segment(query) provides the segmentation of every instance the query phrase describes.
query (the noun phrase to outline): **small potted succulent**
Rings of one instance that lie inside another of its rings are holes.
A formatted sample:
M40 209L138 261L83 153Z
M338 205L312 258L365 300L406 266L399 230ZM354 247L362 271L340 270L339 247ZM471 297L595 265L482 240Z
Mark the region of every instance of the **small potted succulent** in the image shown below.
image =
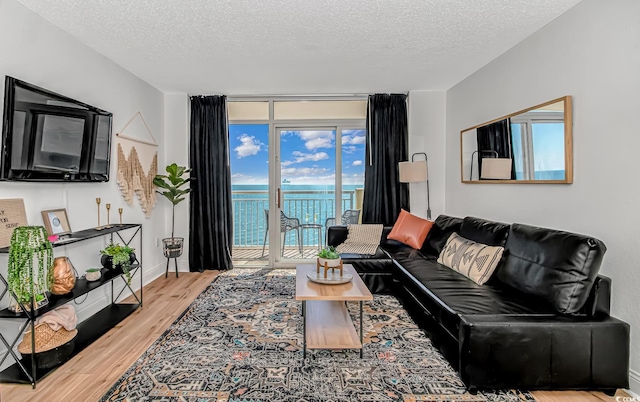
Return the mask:
M121 268L127 279L127 283L131 282L130 266L136 261L135 250L127 245L123 245L111 243L99 252L102 254L101 263L106 269L113 269L119 267Z
M336 251L334 247L330 246L326 247L318 253L318 262L320 266L333 267L339 267L341 259L340 254Z
M101 270L98 268L91 268L86 270L86 272L85 277L87 281L96 281L100 279L101 277Z

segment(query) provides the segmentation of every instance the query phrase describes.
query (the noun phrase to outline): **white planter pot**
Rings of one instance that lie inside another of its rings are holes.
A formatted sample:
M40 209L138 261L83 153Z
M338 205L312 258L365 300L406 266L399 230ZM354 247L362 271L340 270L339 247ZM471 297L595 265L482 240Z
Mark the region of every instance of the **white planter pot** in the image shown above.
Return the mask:
M318 257L318 261L320 265L320 266L324 267L325 266L325 262L327 263L326 267L339 267L341 259L340 258L336 259L329 259Z

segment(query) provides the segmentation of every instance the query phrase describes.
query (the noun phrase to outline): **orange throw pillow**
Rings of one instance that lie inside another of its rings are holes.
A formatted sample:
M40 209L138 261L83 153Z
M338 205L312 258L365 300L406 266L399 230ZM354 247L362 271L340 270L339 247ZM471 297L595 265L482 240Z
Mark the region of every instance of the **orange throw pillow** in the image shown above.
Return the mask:
M420 249L426 238L429 231L433 225L433 222L418 217L402 209L392 229L387 238L389 239L396 240L412 247L415 249Z

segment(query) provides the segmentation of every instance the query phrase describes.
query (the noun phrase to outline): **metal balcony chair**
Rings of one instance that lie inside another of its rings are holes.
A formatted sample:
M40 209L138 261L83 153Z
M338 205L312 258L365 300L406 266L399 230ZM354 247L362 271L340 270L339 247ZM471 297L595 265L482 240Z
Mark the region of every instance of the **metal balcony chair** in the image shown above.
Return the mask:
M346 210L342 215L341 220L341 225L358 224L360 213L360 209L354 209L350 210ZM325 224L326 229L327 227L336 225L336 218L327 218Z
M299 250L302 255L302 249L300 227L300 223L298 218L291 218L286 216L284 212L280 211L280 232L284 233L284 237L282 241L282 246L281 255L283 255L286 242L286 236L289 231L295 231L297 241ZM266 221L266 227L264 236L263 245L262 256L264 256L266 245L266 241L268 236L269 226L269 212L266 208L264 210Z

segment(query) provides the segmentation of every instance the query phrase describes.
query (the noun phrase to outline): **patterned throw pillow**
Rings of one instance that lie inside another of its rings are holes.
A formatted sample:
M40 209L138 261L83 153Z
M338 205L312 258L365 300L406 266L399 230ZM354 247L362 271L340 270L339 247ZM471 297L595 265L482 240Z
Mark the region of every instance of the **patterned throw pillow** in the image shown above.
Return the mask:
M441 252L437 262L450 268L462 274L480 285L484 284L491 276L499 263L504 252L504 248L499 246L490 246L472 241L460 236L456 233L452 233Z

